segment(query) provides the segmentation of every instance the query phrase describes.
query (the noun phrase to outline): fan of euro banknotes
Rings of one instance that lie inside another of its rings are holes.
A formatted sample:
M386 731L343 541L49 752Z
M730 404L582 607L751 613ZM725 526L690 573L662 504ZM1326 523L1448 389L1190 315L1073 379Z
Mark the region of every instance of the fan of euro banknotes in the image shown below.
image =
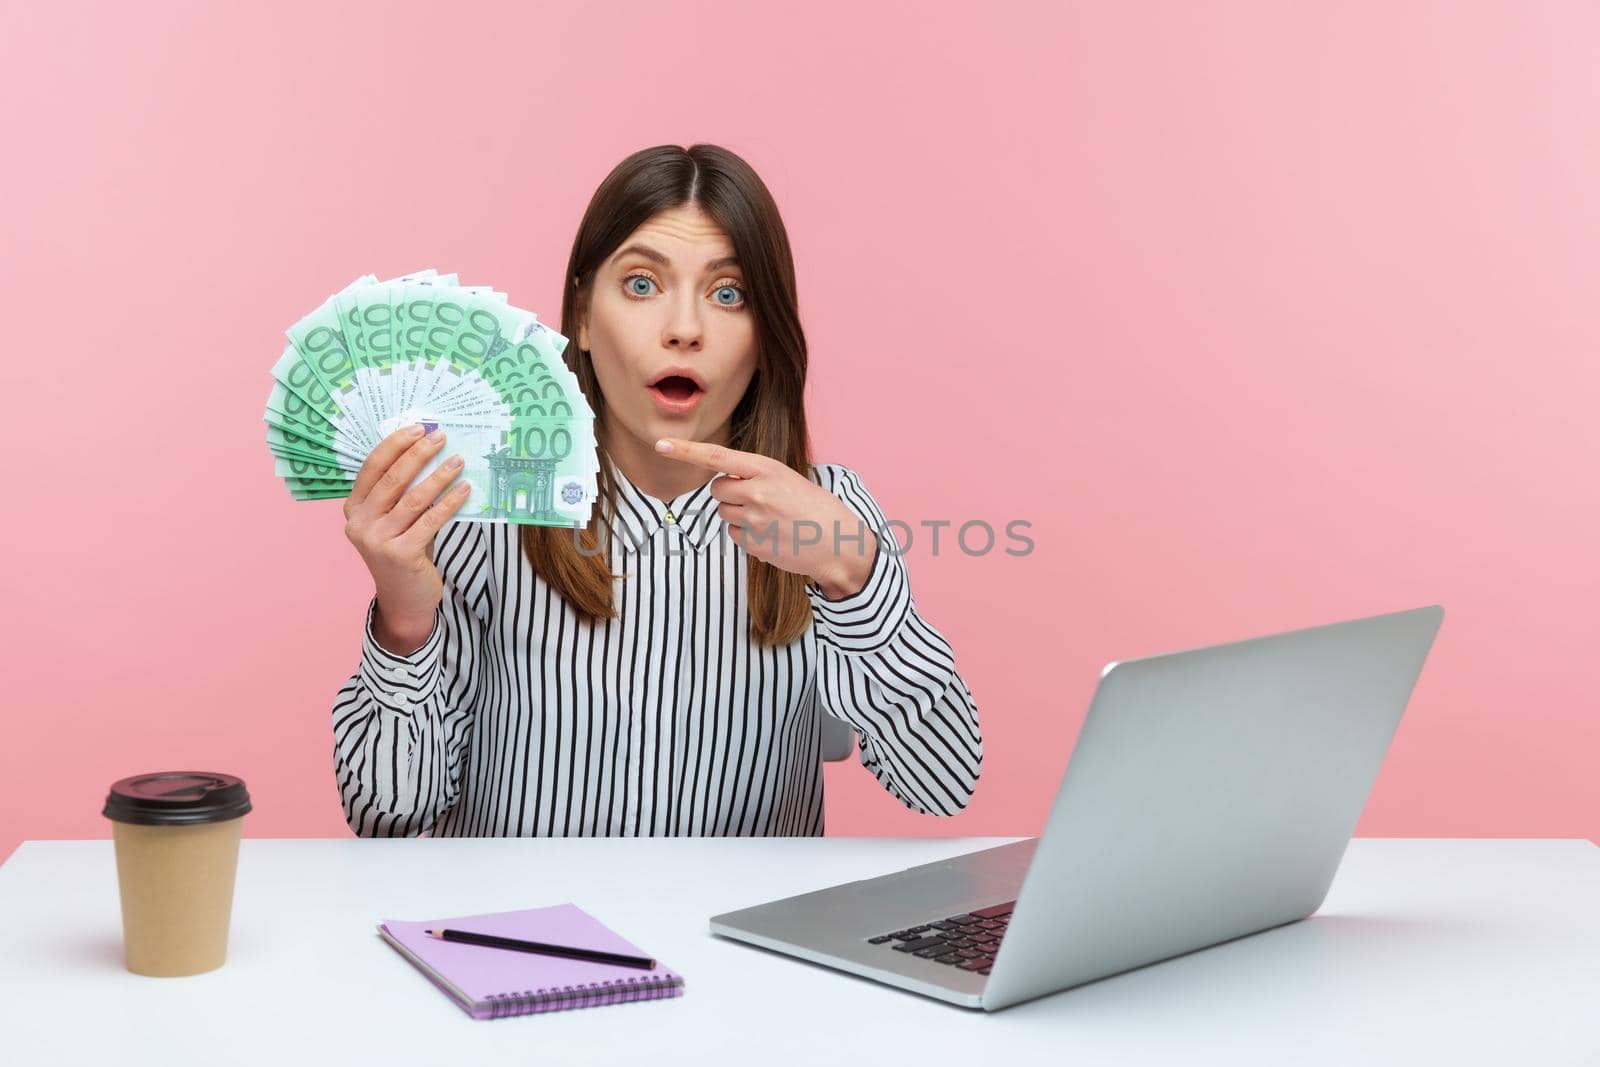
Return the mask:
M597 465L592 412L561 354L568 340L488 286L459 286L456 276L430 269L384 281L365 274L286 330L289 342L272 371L273 383L264 414L275 470L296 500L348 497L360 466L375 446L394 429L415 423L444 429L446 442L412 480L414 486L454 453L463 457L460 479L471 483L471 491L453 519L571 527L587 526L597 494Z

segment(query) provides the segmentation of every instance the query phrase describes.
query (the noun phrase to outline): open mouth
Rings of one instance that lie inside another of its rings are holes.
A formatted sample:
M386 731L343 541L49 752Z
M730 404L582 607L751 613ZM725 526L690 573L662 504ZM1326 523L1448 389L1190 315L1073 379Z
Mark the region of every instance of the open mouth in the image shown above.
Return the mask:
M659 392L668 399L677 402L685 401L693 397L702 390L693 380L682 376L672 375L664 378L654 384L652 388Z

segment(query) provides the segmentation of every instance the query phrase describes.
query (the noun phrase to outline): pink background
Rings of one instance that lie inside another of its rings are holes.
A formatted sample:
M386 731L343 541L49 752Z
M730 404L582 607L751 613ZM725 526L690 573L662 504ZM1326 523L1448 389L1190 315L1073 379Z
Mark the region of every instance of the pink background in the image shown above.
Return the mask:
M1441 601L1444 627L1357 832L1368 835L1600 836L1596 633L1600 242L1600 11L1592 3L980 5L966 15L849 2L779 19L772 4L336 6L323 2L253 6L6 4L0 53L5 409L5 743L0 748L0 857L25 838L109 837L100 807L112 779L149 769L210 768L242 774L256 801L247 836L347 836L330 764L332 696L354 667L370 578L342 534L339 502L293 503L273 474L260 417L284 327L354 275L434 265L498 287L553 320L572 231L599 179L632 149L712 140L747 156L776 194L795 248L814 372L809 395L819 458L855 466L893 518L1032 522L1033 555L971 557L920 537L908 555L918 607L951 641L983 718L984 774L968 811L944 820L909 813L855 761L826 768L832 834L1030 834L1039 831L1100 669L1105 662Z

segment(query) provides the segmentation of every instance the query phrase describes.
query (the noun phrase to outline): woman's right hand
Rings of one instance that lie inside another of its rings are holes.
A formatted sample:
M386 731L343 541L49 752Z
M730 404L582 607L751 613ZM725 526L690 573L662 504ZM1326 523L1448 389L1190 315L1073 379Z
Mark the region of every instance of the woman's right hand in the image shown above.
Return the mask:
M399 655L409 655L423 644L433 629L436 609L443 596L442 579L433 561L433 540L438 531L465 502L471 489L465 480L441 496L444 489L463 469L459 456L452 456L409 491L407 487L445 442L442 428L426 438L417 426L399 428L381 441L364 461L344 506L346 536L357 549L373 577L379 609L374 617L374 635L385 648Z

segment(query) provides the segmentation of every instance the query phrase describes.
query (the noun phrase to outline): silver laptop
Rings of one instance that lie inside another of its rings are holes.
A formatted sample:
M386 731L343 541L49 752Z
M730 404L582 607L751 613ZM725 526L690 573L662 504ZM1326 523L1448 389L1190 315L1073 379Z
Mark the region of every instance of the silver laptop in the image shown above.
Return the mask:
M714 916L711 932L960 1005L992 1011L1238 937L1303 919L1321 906L1443 618L1438 605L1111 664L1103 671L1041 836Z

